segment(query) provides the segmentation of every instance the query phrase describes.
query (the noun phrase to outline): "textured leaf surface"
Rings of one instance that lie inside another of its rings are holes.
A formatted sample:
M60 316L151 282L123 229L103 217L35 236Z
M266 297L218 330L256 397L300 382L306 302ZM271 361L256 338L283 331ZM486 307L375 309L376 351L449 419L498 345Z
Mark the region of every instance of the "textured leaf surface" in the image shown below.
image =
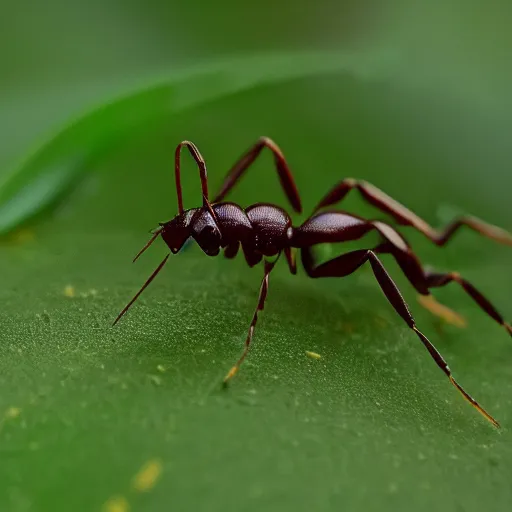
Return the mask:
M176 257L115 329L109 323L165 254L158 244L133 267L129 260L146 240L147 230L176 212L170 169L173 146L184 137L195 141L208 161L212 189L218 186L226 169L253 140L265 133L279 142L294 169L307 212L333 182L348 175L367 178L438 225L456 207L511 229L508 197L512 178L506 171L510 155L508 146L501 145L500 123L482 122L477 113L433 101L415 93L363 81L344 74L256 88L192 109L108 152L87 167L88 181L34 231L24 231L2 245L0 377L0 452L0 509L17 512L27 510L183 510L457 510L506 509L511 500L512 350L509 337L456 288L441 290L436 296L468 318L469 326L465 331L441 324L416 304L415 295L390 260L384 260L409 301L419 324L448 359L457 377L505 426L498 433L460 398L414 337L394 314L367 269L345 280L308 280L304 275L290 276L282 266L272 276L267 306L257 327L254 347L243 369L227 391L220 391L220 380L239 355L257 295L262 269L249 270L241 260L210 259L194 248ZM510 251L464 232L444 251L408 230L409 238L426 262L442 269L456 269L482 289L510 318ZM267 154L231 197L245 205L258 201L284 202ZM189 162L185 169L186 205L199 203L197 172ZM343 207L372 217L378 214L353 197ZM488 162L486 176L479 172L482 161ZM320 354L318 361L307 356L306 350Z

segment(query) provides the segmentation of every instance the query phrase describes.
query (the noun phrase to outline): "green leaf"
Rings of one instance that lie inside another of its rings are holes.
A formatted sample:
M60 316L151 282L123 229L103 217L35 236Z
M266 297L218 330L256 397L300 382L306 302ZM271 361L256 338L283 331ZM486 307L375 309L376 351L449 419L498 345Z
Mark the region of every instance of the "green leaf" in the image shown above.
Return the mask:
M165 77L156 78L143 86L108 99L97 107L72 121L37 147L22 162L3 174L0 180L0 235L5 234L55 202L71 187L99 156L114 145L163 120L168 119L179 112L224 97L261 86L286 82L294 79L332 74L344 70L355 76L366 76L377 72L386 60L385 55L366 56L359 54L350 55L330 52L295 53L258 55L248 57L227 59L205 64Z
M368 268L345 279L314 280L289 274L282 260L271 277L268 300L257 324L253 348L228 390L221 390L221 379L240 355L257 296L262 268L248 269L241 256L234 260L208 258L196 248L171 261L115 329L110 323L162 258L166 248L157 243L133 266L129 261L147 238L145 226L174 208L169 167L169 140L192 131L209 164L209 177L217 184L228 166L259 134L272 132L290 162L307 210L343 175L363 176L426 217L435 221L439 205L450 204L508 228L507 201L482 201L473 182L462 186L458 176L468 170L461 125L445 123L452 112L433 108L433 118L425 115L424 98L391 91L341 73L315 85L301 81L253 89L189 110L175 127L156 128L148 137L136 138L100 163L96 186L73 200L66 214L57 217L24 245L2 245L0 376L0 509L15 512L27 510L135 510L145 512L176 510L318 511L341 510L483 510L491 502L496 510L508 509L512 463L510 338L457 287L437 290L435 296L469 320L467 330L442 324L417 304L414 292L388 257L383 262L402 290L419 325L447 359L457 378L505 427L498 433L458 395L417 339L387 303ZM421 260L442 270L459 270L510 317L510 251L465 232L442 251L404 228ZM267 154L231 196L239 204L283 198ZM481 157L506 160L507 146L500 152L476 131L473 145ZM502 188L508 177L490 165L484 179ZM350 197L342 207L374 218L377 214ZM186 172L183 184L199 202L197 174ZM414 146L420 132L430 151ZM404 117L388 115L390 110L410 114ZM307 351L319 354L321 359L308 358ZM140 173L141 161L151 172Z
M141 240L136 235L94 236L61 231L40 242L2 252L0 263L10 273L3 279L2 310L3 341L0 349L1 481L0 505L4 511L21 512L26 501L39 510L102 510L103 503L122 506L125 499L134 510L152 512L170 509L223 511L241 507L248 511L370 509L452 510L447 500L473 511L486 502L491 489L497 509L507 510L511 462L510 339L457 290L436 294L471 321L466 331L441 325L442 335L400 279L419 324L449 361L459 380L505 425L504 433L495 432L453 389L415 337L392 312L369 272L343 280L308 281L304 276L288 276L283 265L271 278L268 302L260 317L250 355L228 390L221 390L221 379L240 354L257 295L261 270L249 271L242 261L212 260L194 250L171 263L114 330L108 326L161 257L157 248L135 267L129 257ZM477 271L464 264L456 268L477 282L510 313L508 288L500 276L509 269L503 264L480 264ZM161 473L146 493L133 488L134 477L146 464L161 466ZM307 356L309 350L322 356L318 361Z
M468 319L467 330L441 323L418 305L415 292L389 257L382 260L402 291L420 327L444 355L459 381L504 425L498 433L460 397L414 335L386 301L368 267L345 279L309 280L302 271L292 277L282 260L271 277L268 300L259 318L250 355L228 389L221 390L221 379L240 355L257 298L262 268L248 269L241 255L236 259L208 258L195 247L170 262L119 324L111 329L112 321L168 251L158 242L133 266L130 259L145 242L149 227L175 213L170 164L171 141L191 136L207 159L212 189L220 183L227 168L262 133L273 137L283 150L295 174L307 213L340 177L353 176L367 179L429 220L444 222L455 208L510 229L509 145L500 125L484 120L468 106L446 105L444 94L434 98L342 72L249 88L193 107L96 161L94 186L79 189L63 210L22 244L1 246L0 375L0 511L159 511L177 510L302 512L340 510L480 511L486 508L508 509L512 465L510 337L455 286L436 290L436 298ZM456 270L478 287L510 319L510 250L463 231L442 251L408 229L403 230L424 264L443 270ZM263 155L230 198L244 206L255 201L283 201L270 155ZM201 204L196 172L183 172L187 206ZM353 196L339 206L372 219L381 216ZM328 246L325 258L353 247ZM365 239L353 244L359 248L375 243Z

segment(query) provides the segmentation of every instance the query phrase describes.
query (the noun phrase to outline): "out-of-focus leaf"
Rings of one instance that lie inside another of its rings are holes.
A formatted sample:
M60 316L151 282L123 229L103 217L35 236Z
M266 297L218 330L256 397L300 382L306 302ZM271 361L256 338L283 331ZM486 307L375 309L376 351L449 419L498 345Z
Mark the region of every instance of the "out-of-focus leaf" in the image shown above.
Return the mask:
M375 73L386 59L383 55L369 60L365 55L350 55L330 52L318 53L300 53L259 55L223 60L154 80L149 84L106 101L95 109L77 118L40 145L0 180L0 234L6 233L50 205L74 184L95 157L121 140L180 111L221 97L266 84L284 82L295 78L327 74L344 70L358 76Z

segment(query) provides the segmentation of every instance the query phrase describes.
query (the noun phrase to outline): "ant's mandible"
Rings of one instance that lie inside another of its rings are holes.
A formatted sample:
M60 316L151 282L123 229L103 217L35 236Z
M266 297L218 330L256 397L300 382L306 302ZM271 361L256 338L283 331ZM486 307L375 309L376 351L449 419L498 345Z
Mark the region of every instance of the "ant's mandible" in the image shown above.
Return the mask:
M171 220L160 224L149 241L137 255L134 262L160 235L173 254L177 253L189 238L193 238L208 256L217 256L222 248L227 258L234 258L241 247L248 265L252 267L264 260L264 273L257 304L249 328L243 353L224 379L225 384L235 375L249 350L258 317L258 312L263 310L268 290L269 276L282 252L292 274L296 274L296 250L300 249L302 264L307 274L312 278L343 277L351 274L368 262L384 294L395 310L418 337L436 363L466 400L497 428L500 424L476 402L455 380L446 361L428 339L418 328L406 302L380 260L377 254L391 254L409 281L422 297L422 304L432 312L451 322L460 323L462 319L455 312L435 301L429 290L455 282L493 319L512 336L512 328L490 302L475 287L456 272L440 273L426 270L405 239L394 227L381 221L367 220L340 210L326 209L340 202L353 189L357 189L365 200L383 212L392 216L399 225L413 227L439 246L444 246L461 226L466 226L486 237L512 247L512 234L470 216L456 219L441 231L437 231L415 214L369 183L348 178L335 185L319 203L310 217L299 226L295 227L286 211L273 204L257 203L246 208L223 200L265 147L273 153L280 183L293 209L300 214L302 210L301 201L294 179L281 150L272 140L263 136L241 157L228 173L218 194L210 202L205 161L193 142L183 141L177 147L175 153L175 177L179 214ZM181 149L188 148L199 169L202 191L203 203L201 207L184 210L181 185L180 166ZM382 241L374 248L351 251L320 264L316 263L311 247L317 244L358 240L371 231L377 231ZM116 318L115 325L168 261L168 254L135 296Z

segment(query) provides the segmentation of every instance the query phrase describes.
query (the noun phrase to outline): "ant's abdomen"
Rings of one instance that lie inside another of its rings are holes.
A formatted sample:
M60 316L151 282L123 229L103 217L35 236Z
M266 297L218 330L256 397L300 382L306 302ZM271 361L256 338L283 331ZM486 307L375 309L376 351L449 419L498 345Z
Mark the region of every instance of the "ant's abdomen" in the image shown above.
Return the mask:
M247 208L245 211L250 222L254 233L253 244L253 248L258 251L267 256L271 256L276 254L281 250L289 246L291 234L291 220L286 211L277 206L265 203L258 203Z
M359 239L367 232L372 229L372 224L354 215L339 211L327 211L315 215L308 219L300 226L294 229L291 244L292 247L303 248L322 243L333 243L349 241Z

